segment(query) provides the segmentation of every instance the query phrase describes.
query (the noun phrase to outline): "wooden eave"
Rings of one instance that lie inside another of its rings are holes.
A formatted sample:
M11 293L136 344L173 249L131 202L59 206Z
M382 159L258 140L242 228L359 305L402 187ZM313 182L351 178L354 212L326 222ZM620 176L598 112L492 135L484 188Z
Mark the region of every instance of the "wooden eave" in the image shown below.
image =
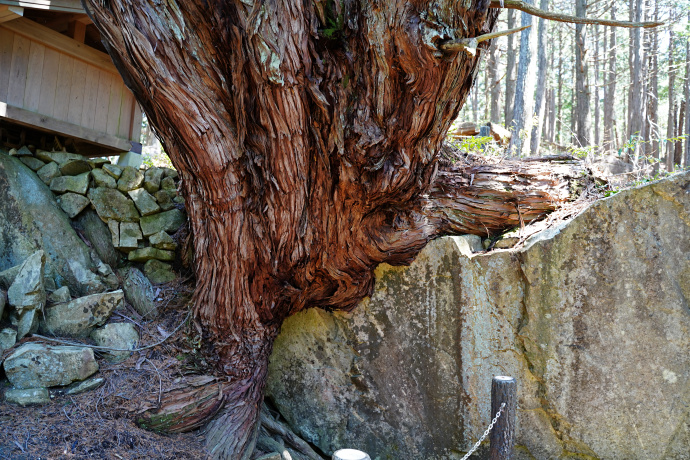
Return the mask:
M80 0L0 0L0 5L5 5L13 7L17 7L31 9L37 9L77 13L85 13L82 7Z

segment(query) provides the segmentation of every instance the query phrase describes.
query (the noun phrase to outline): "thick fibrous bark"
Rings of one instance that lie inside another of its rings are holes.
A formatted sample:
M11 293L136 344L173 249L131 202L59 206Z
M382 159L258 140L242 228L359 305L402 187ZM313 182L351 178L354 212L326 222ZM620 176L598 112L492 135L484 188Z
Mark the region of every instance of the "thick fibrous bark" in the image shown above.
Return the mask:
M390 1L372 5L366 3L286 0L259 2L125 0L118 2L83 0L119 70L141 104L181 177L194 238L197 285L194 301L194 317L203 329L207 355L226 378L224 384L165 397L159 410L144 417L147 426L173 431L194 428L215 416L207 432L208 447L216 458L248 458L255 442L268 360L276 333L285 317L312 305L338 310L351 308L373 288L373 269L380 263L408 263L429 240L446 232L490 233L533 219L567 197L563 178L541 166L477 166L466 170L438 158L438 148L471 88L480 53L489 43L480 44L478 55L440 53L438 46L444 40L475 37L490 32L499 11L488 9L488 0L432 2Z

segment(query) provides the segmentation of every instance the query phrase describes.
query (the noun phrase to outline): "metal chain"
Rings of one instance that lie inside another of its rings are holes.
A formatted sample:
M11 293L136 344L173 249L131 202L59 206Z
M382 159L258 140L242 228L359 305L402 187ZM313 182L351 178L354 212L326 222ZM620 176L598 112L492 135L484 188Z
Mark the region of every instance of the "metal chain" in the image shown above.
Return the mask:
M498 411L486 430L480 438L474 445L472 448L461 460L466 460L477 450L480 445L486 438L489 434L502 413L502 411L505 407L505 403L502 403Z

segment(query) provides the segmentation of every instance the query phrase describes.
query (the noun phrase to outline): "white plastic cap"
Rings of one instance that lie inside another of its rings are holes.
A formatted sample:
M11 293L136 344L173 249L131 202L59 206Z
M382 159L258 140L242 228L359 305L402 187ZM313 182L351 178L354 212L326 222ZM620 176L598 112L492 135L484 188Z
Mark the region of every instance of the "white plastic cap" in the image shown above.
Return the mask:
M335 452L332 457L332 460L371 460L368 454L358 450L354 449L342 449Z

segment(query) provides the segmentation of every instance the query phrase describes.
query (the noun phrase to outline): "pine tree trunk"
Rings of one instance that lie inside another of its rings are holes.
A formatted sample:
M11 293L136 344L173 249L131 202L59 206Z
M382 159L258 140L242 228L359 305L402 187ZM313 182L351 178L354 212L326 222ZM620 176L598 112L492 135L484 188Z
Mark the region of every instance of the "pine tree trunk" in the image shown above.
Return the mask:
M489 121L496 123L500 123L500 109L501 85L498 76L499 59L498 40L492 40L490 47L490 51L488 69L488 78L490 86L490 106Z
M631 29L632 40L630 44L631 52L631 61L630 65L631 75L631 80L629 114L628 139L640 139L644 131L645 109L645 94L643 76L643 68L644 64L643 53L642 33L640 29ZM631 0L631 4L633 21L641 21L642 17L642 0ZM641 144L637 143L634 150L635 161L638 158Z
M610 39L608 45L608 69L605 74L604 123L604 141L603 146L605 151L610 151L615 148L616 138L614 131L615 114L616 86L617 77L616 74L616 27L609 27L610 31ZM611 19L615 19L616 8L613 2L611 9Z
M684 161L683 165L687 168L690 167L690 39L686 43L686 64L684 92L685 108L685 121L683 134L686 134L684 153ZM688 21L690 24L690 11L688 14Z
M532 129L530 150L532 156L538 155L541 138L544 119L546 82L548 73L548 69L546 56L547 44L546 46L547 21L540 17L538 21L537 46L537 82L535 92L535 124ZM549 0L540 0L540 9L544 10L548 10Z
M671 28L669 34L668 69L668 104L669 108L668 115L666 137L666 170L671 173L674 169L675 142L670 140L675 134L675 114L676 110L675 95L675 70L674 61L675 39L675 34L673 28ZM670 14L669 22L673 23L675 17L674 10L672 7Z
M576 140L575 144L578 146L587 146L591 145L591 126L590 103L590 93L588 81L588 70L586 42L586 26L582 24L576 24L575 31L576 55L575 67L576 83ZM585 17L587 9L587 0L576 0L576 17Z
M505 98L505 120L504 125L509 130L513 124L514 103L516 82L515 71L517 59L517 53L514 41L516 37L512 34L507 37L507 52L506 75L505 79L506 83ZM516 10L508 9L507 28L509 29L515 28L515 22Z
M601 122L599 97L600 75L600 49L599 26L595 24L594 29L595 55L594 58L595 62L594 77L594 96L593 100L594 104L594 145L598 148L600 144L600 128Z
M129 0L111 4L97 0L84 2L117 68L145 111L182 179L185 202L193 234L197 285L194 298L194 319L203 333L204 352L225 383L169 393L157 410L142 415L141 423L154 430L183 431L206 425L207 446L214 458L249 459L255 443L269 355L283 319L305 308L350 309L372 291L377 264L408 264L430 239L449 233L492 234L540 217L570 196L569 185L581 172L569 165L503 163L495 166L466 164L460 156L441 152L442 141L471 89L479 60L489 43L481 44L478 55L440 53L440 39L474 37L491 31L498 13L482 0L462 3L449 0L441 6L411 5L405 1L371 4L355 2L216 2L205 0Z
M659 50L658 37L658 33L651 32L649 37L650 47L648 55L648 71L649 77L648 81L647 104L647 135L648 145L647 154L658 161L660 157L659 146L659 141L660 135L658 121L658 108L659 104L658 97L658 56ZM659 7L658 0L654 1L654 20L658 20L659 16ZM653 174L656 175L659 170L659 163L656 161L653 164Z
M520 41L520 51L515 92L515 100L513 110L513 120L510 130L512 134L508 150L515 156L529 156L531 141L532 125L536 71L535 48L537 28L531 27L521 32ZM533 25L534 21L532 16L523 12L521 16L521 26ZM525 3L533 4L535 0L529 0Z

